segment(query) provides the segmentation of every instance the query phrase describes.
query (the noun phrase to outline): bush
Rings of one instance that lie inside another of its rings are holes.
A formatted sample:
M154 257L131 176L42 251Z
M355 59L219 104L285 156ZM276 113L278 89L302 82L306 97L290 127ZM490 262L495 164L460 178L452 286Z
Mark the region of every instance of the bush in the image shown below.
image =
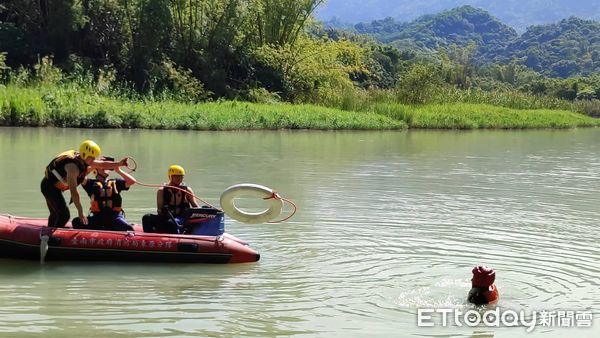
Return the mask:
M258 103L276 103L281 101L281 97L277 93L271 92L264 88L260 87L261 88L253 88L248 91L246 95L246 99L251 102Z
M57 84L61 81L62 77L62 72L60 69L53 65L53 61L52 57L48 56L44 56L34 67L35 71L35 77L37 81L41 84L46 85L53 85Z
M594 100L576 100L573 105L575 110L579 112L584 113L590 116L600 118L600 100L596 99L592 99Z
M443 81L436 66L431 64L415 64L400 78L399 85L396 92L398 99L402 102L410 104L423 104L431 101L438 89L443 87Z
M113 85L116 80L116 71L111 68L106 68L104 69L100 69L96 83L96 91L99 93L107 94L111 92Z
M7 78L8 74L9 67L6 66L6 53L0 52L0 83L5 83Z
M163 99L172 99L181 102L196 103L208 99L212 93L204 89L204 84L196 78L189 69L182 69L169 60L165 60L159 65L153 65L151 72L151 76L150 80L152 84L151 87L155 93L160 93Z
M19 67L17 70L13 71L9 71L9 83L12 84L16 86L25 86L30 83L31 77L31 72L30 70L23 67Z

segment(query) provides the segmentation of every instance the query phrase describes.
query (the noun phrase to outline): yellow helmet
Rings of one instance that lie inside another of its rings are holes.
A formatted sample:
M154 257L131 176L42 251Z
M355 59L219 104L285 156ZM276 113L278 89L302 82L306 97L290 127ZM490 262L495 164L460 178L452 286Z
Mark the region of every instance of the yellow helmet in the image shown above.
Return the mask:
M85 160L89 157L93 157L95 159L100 157L101 151L100 147L93 141L89 140L85 140L80 146L79 151L81 158Z
M168 170L168 177L170 181L172 179L170 178L174 175L185 175L185 171L184 168L178 165L171 165Z

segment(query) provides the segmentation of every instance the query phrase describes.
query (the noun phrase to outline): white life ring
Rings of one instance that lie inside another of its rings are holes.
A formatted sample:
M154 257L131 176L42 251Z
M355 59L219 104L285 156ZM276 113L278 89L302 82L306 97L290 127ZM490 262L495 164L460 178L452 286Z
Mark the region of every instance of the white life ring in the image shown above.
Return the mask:
M228 188L221 194L220 203L223 210L227 215L236 220L244 223L255 224L264 223L272 220L280 215L283 207L283 202L280 198L274 197L275 192L271 189L267 187L255 184L237 184ZM247 197L255 197L263 199L267 202L268 208L261 212L253 213L244 211L238 208L235 204L234 199L242 196Z

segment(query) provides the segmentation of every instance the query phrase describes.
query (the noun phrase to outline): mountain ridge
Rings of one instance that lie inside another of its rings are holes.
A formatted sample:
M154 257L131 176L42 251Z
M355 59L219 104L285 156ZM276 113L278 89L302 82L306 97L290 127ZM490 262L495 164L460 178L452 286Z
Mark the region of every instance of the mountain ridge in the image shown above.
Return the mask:
M410 22L397 22L391 18L353 25L354 31L360 34L370 34L378 40L404 51L416 52L424 57L434 56L441 50L453 46L466 47L472 44L476 45L473 56L476 63L506 63L517 62L543 74L555 77L566 77L576 75L586 75L600 71L600 22L574 17L567 18L554 23L529 26L523 34L518 34L515 30L484 10L467 5L440 12L434 15L425 15Z
M556 0L552 1L538 0L505 0L501 1L477 0L454 0L420 1L394 0L329 0L318 9L316 14L319 19L326 21L336 18L340 21L355 24L361 22L385 19L391 17L401 22L413 20L424 15L435 14L448 9L468 5L486 10L503 22L521 32L525 31L528 26L556 22L574 16L586 19L600 19L600 7L594 0Z

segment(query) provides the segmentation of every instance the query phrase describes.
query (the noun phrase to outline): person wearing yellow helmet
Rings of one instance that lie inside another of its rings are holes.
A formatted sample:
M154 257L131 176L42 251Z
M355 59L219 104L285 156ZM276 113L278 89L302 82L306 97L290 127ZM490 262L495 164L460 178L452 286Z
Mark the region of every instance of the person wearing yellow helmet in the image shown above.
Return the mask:
M95 179L85 178L81 185L87 193L91 200L90 214L88 216L88 225L83 224L79 217L75 217L72 221L73 228L82 229L90 229L122 231L134 230L133 226L126 221L122 206L122 201L121 192L129 190L130 186L136 183L135 177L123 171L118 166L114 171L122 177L120 178L109 178L109 170L101 169L94 169L93 172ZM112 161L115 160L110 157L103 157L103 160Z
M175 233L183 233L184 216L187 209L199 206L194 197L193 190L182 182L185 175L185 171L183 167L174 164L170 166L167 172L169 182L162 187L157 192L157 215L149 214L145 215L142 220L144 232Z
M125 158L118 162L100 160L101 149L94 141L86 140L79 146L79 151L71 150L66 151L53 158L47 166L41 184L41 191L46 200L47 205L50 212L48 223L48 227L64 227L70 218L69 210L62 192L68 190L70 191L71 198L77 209L80 218L83 224L87 224L87 218L83 213L77 186L81 184L90 171L97 168L104 169L114 169L118 167L127 165L127 159Z

